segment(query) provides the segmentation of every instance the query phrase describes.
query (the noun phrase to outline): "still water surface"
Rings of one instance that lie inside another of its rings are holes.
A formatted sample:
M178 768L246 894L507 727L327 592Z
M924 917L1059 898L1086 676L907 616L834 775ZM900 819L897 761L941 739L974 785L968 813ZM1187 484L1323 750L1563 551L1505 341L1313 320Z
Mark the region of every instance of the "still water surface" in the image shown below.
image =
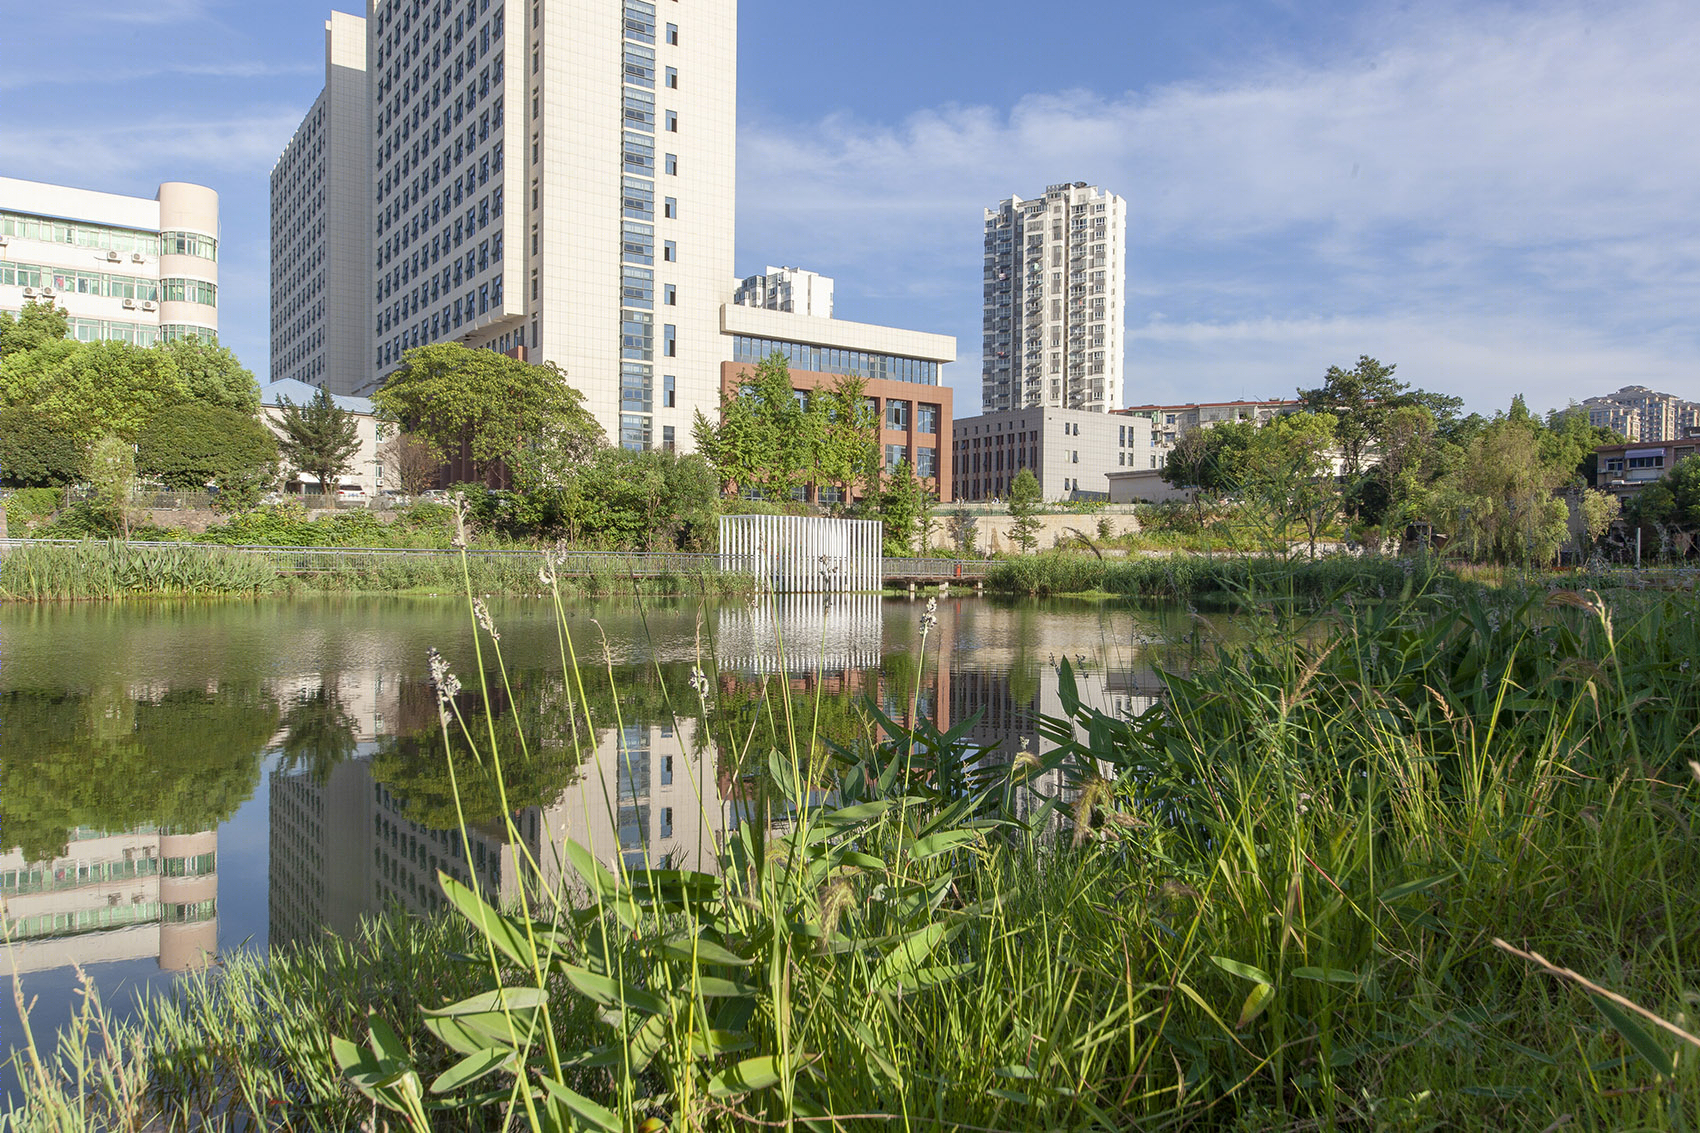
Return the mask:
M495 788L468 756L457 759L463 801L475 826L470 862L460 843L426 654L435 646L469 688L458 701L480 738L485 726L467 611L448 599L322 599L278 603L0 606L0 898L12 942L5 975L16 965L40 1038L70 1014L80 964L115 1007L225 953L354 932L360 918L395 903L412 910L436 909L439 868L499 893L513 889L515 848L505 844ZM1065 657L1080 668L1084 699L1110 711L1137 712L1151 704L1160 649L1193 633L1193 620L1179 609L947 598L920 662L922 603L865 596L715 604L684 600L573 605L564 644L548 605L531 599L492 602L509 683L496 693L492 725L505 753L527 741L528 757L509 760L508 797L529 850L549 863L548 845L570 835L599 856L710 864L718 837L742 819L721 738L763 733L772 696L789 689L805 730L850 739L866 697L900 720L916 706L943 727L975 717L974 742L1009 755L1025 740L1038 751L1037 715L1059 713L1056 665ZM0 995L6 1053L21 1040L11 995ZM689 679L694 665L710 675L708 727ZM578 677L563 679L563 648L576 654ZM496 674L490 642L485 640L485 671Z

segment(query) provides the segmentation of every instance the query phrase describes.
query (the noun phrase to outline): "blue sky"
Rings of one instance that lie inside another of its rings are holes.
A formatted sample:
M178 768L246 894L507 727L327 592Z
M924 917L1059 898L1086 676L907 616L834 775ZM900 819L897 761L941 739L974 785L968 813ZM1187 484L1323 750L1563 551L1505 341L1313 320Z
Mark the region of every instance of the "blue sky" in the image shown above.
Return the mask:
M1073 23L1048 26L1032 3L866 0L842 5L743 0L740 12L739 272L784 262L836 276L839 316L957 335L961 361L947 370L962 416L978 409L980 209L1012 194L1034 196L1053 181L1093 180L1129 199L1127 403L1283 395L1365 352L1398 364L1401 377L1490 412L1521 391L1539 409L1637 382L1700 400L1700 150L1692 136L1700 99L1700 22L1691 3L1393 3L1278 0L1077 3ZM17 7L8 18L7 66L0 78L0 172L146 196L163 178L206 182L222 193L221 326L224 338L258 374L267 369L267 172L322 83L322 5L244 0L65 0Z

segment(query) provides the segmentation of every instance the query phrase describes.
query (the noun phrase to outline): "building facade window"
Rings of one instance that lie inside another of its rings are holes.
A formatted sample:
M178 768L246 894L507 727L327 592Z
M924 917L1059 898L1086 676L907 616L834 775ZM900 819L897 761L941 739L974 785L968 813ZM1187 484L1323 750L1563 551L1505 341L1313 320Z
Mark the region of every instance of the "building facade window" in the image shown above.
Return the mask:
M904 400L891 399L886 402L885 427L889 430L907 430L909 426L910 408L911 403Z

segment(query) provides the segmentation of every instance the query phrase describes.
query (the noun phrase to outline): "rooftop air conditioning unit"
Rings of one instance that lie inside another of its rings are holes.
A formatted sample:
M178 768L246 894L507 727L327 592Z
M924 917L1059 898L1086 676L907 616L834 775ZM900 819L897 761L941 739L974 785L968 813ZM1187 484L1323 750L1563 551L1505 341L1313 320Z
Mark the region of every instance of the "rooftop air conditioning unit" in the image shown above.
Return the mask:
M105 259L110 262L119 262L121 258L120 254L116 251L109 250L106 254Z
M145 262L145 256L140 252L133 252L131 258L133 263L141 263Z
M54 289L50 287L41 287L39 294L43 297L53 298L56 293Z
M156 310L157 304L153 301L143 301L142 308L143 310L150 311Z
M122 301L122 306L126 309L135 309L136 305L136 300L132 298L124 298Z
M31 287L25 287L22 293L24 298L34 298L37 294L36 288Z
M9 243L9 237L0 234L0 247L7 246Z

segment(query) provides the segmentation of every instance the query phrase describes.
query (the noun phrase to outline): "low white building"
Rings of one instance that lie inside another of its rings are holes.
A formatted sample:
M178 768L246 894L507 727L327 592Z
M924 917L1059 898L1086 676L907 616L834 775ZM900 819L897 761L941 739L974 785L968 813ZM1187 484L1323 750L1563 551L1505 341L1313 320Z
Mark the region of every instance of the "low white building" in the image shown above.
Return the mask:
M1110 473L1159 466L1151 446L1152 426L1150 419L1086 410L1038 407L1004 411L955 421L951 455L956 498L963 500L1007 499L1011 483L1022 467L1032 468L1046 501L1108 499Z
M389 435L377 419L370 399L332 394L332 401L339 407L354 414L360 447L339 482L339 487L361 487L369 500L377 500L386 486L399 487L397 483L386 485L379 447ZM260 386L262 418L277 432L277 424L285 415L285 401L304 407L318 395L318 387L293 379L285 379ZM317 478L292 467L284 462L282 480L286 491L293 494L315 494L319 491Z

